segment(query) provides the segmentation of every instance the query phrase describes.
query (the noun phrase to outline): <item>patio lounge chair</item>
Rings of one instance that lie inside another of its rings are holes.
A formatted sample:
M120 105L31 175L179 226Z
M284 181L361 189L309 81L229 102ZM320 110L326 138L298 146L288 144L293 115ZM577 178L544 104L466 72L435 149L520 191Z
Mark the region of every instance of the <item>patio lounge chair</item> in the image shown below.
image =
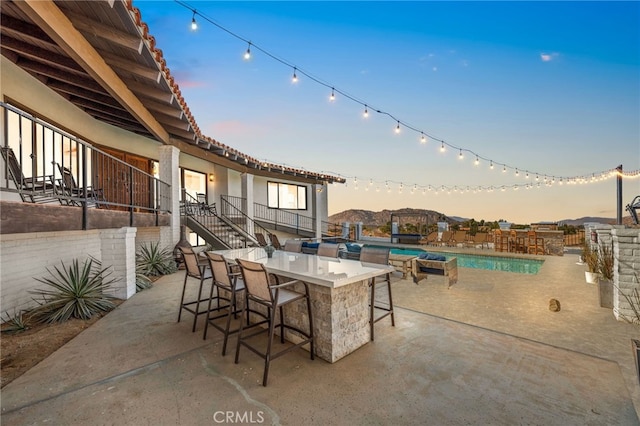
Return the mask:
M6 168L6 178L12 180L22 199L22 201L35 203L36 202L49 201L53 199L52 195L56 192L52 175L32 177L26 178L23 173L20 165L13 151L10 147L0 147L0 149Z
M421 241L422 244L431 245L433 245L437 240L438 236L438 232L437 231L433 231L430 233L424 238Z
M268 245L268 244L263 233L257 232L253 235L255 235L256 239L261 247L264 247Z
M215 203L211 204L208 204L206 194L202 193L196 193L196 197L200 213L207 215L216 215L216 208Z
M453 237L453 233L450 231L443 231L441 236L438 242L440 246L449 245L450 245L451 242Z
M281 245L277 235L273 234L269 234L269 237L271 241L271 245L277 250L278 250L282 249L282 245Z
M66 203L69 205L81 205L81 201L76 198L85 198L84 188L77 185L71 170L57 163L57 165L62 177L60 180L60 186L62 189L63 195L67 196ZM86 186L86 197L95 207L99 206L99 202L104 200L102 189L94 189L90 186Z
M479 248L477 247L484 248L486 244L487 248L488 246L489 241L488 238L489 234L485 232L476 232L476 233L472 238L467 241L466 241L465 245L474 248Z
M446 245L450 246L463 246L468 239L466 231L460 231L460 230L454 232L448 244Z

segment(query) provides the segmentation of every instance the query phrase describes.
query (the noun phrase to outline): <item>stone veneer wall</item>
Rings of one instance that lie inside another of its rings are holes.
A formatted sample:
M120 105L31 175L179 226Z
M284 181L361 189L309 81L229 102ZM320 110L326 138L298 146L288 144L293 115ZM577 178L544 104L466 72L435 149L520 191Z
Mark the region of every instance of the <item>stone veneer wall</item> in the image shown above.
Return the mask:
M615 318L621 321L637 319L627 297L635 301L634 290L640 291L640 227L631 228L618 225L591 224L586 230L586 237L592 246L607 244L612 244L614 259L614 281L613 298L614 306L613 311ZM597 244L589 237L593 230L597 235Z

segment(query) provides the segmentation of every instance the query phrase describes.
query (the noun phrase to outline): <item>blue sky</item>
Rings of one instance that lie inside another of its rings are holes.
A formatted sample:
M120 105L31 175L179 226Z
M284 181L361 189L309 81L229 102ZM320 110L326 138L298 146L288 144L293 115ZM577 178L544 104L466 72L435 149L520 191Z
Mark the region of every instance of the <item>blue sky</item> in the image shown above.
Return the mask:
M192 1L184 2L197 12L198 31L190 31L192 11L173 1L135 1L203 133L254 157L289 166L346 176L347 184L329 186L329 214L351 208L377 210L408 207L430 209L457 216L522 223L592 216L616 217L615 179L590 184L534 186L545 178L586 176L622 165L628 171L640 169L640 2L230 2ZM640 179L624 179L623 203L640 194ZM328 85L324 87L298 72L299 83L291 84L293 65ZM332 87L359 100L358 104L337 93L335 101L328 100ZM248 44L241 39L252 41L252 59L242 59ZM503 191L472 191L491 186L509 188ZM431 137L424 145L420 141L420 130ZM369 118L363 118L363 102L369 106ZM285 62L280 62L259 51L258 47ZM400 134L396 134L397 119L402 122ZM373 112L378 108L396 118ZM230 35L207 19L240 37ZM443 140L447 151L439 152Z

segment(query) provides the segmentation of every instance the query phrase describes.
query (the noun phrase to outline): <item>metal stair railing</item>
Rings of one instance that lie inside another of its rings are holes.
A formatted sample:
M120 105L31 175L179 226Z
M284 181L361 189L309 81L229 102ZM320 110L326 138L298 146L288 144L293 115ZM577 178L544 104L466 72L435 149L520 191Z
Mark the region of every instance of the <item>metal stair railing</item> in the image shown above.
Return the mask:
M218 215L215 206L204 204L183 190L183 194L181 208L181 215L184 219L184 224L197 234L215 249L224 249L241 248L247 246L247 240L237 228Z
M259 220L273 225L275 230L281 229L298 234L304 232L311 233L315 233L315 223L316 219L311 217L306 216L279 209L274 209L262 204L254 203L254 220Z
M245 198L226 195L221 195L221 217L238 228L242 233L246 239L251 241L255 246L259 246L259 243L255 236L256 231L268 235L272 234L268 230L252 219L245 213L246 209L246 200Z

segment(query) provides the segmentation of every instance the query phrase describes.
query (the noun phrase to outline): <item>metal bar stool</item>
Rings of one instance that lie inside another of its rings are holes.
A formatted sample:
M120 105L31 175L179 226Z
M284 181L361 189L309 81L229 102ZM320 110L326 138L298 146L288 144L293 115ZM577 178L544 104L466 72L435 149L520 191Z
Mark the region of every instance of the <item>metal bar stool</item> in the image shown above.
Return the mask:
M269 279L269 274L263 264L240 259L236 259L237 263L240 267L246 289L246 302L243 308L243 317L249 303L255 303L267 309L268 329L261 328L248 334L243 334L244 328L244 321L241 322L236 349L235 364L239 362L240 347L244 346L264 359L263 387L267 385L270 361L306 344L310 344L310 359L314 359L313 321L309 291L307 283L297 280L271 286ZM300 328L285 323L283 307L291 303L306 300L309 323L309 332L304 331ZM280 311L280 318L281 342L284 343L284 328L291 330L302 337L301 341L272 354L272 346L276 325L276 310ZM264 332L268 333L267 348L264 352L252 345L249 339ZM305 293L300 293L289 289L294 283L302 283L305 288Z
M199 263L197 254L191 248L185 247L178 247L183 257L186 270L183 286L178 319L180 323L182 311L185 310L193 314L194 318L192 332L195 332L198 316L207 314L206 310L200 310L200 304L210 301L209 298L202 298L202 292L204 281L212 278L211 270L206 267L208 265ZM188 277L194 278L199 280L199 287L197 299L189 302L184 301Z
M370 306L370 329L371 341L374 341L374 324L387 316L391 317L392 326L395 326L394 314L391 284L391 273L384 274L383 282L387 283L388 298L389 300L388 306L384 305L376 304L376 300L375 296L376 290L376 277L371 278L369 285L371 289ZM364 246L361 251L360 258L361 263L371 263L389 265L389 259L390 249L373 248ZM376 317L376 309L384 311L381 316Z

